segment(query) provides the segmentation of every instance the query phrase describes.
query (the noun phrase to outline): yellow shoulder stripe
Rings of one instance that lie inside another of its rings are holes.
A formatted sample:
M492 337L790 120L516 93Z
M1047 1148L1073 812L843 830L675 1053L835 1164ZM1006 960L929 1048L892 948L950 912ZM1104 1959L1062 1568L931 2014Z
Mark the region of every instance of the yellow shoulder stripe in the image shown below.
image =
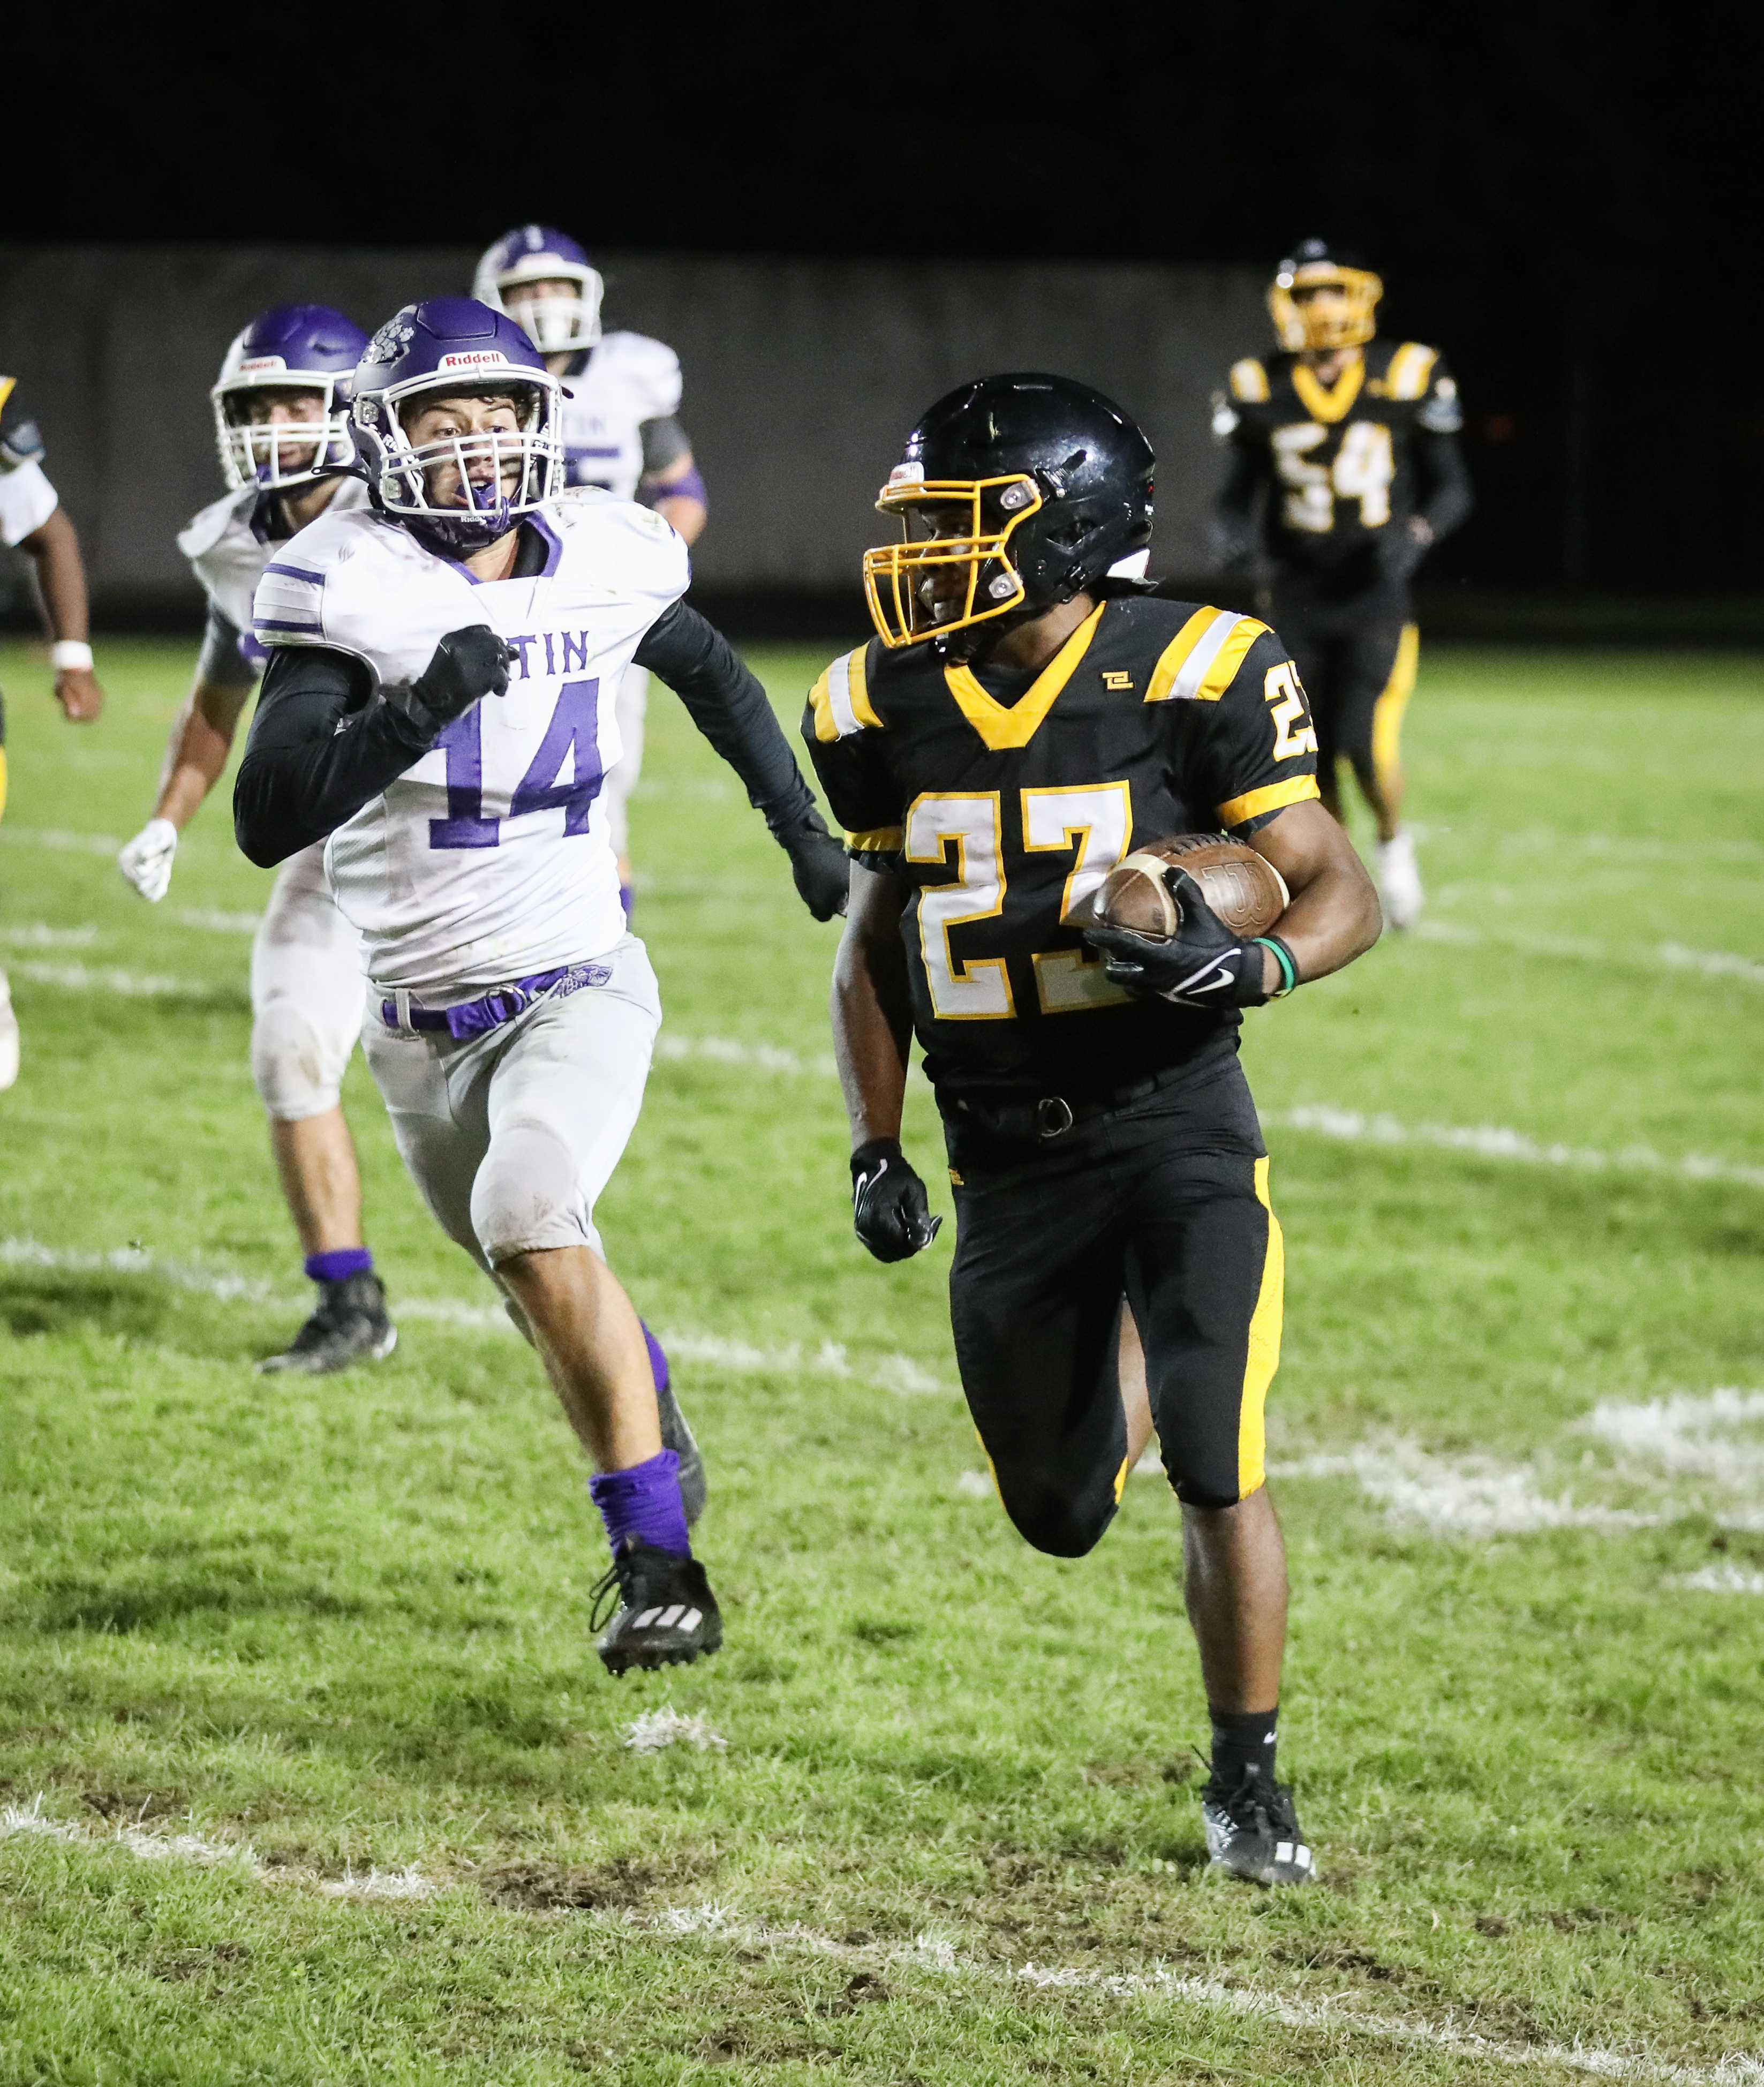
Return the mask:
M1417 343L1403 343L1393 355L1386 375L1386 386L1387 395L1395 399L1413 400L1424 396L1438 354L1437 350Z
M1216 809L1221 825L1228 828L1297 802L1318 798L1320 793L1315 776L1307 775L1292 778L1249 792L1219 804Z
M0 376L0 408L3 408L7 399L16 386L17 379L12 377Z
M1264 365L1256 358L1245 358L1232 365L1229 375L1232 395L1240 402L1258 403L1267 402L1271 395L1269 382Z
M882 722L869 698L865 664L866 647L861 647L834 661L816 681L810 693L816 738L824 743L853 735L864 728L882 729Z
M903 847L903 827L898 826L854 832L848 830L844 835L846 847L851 853L899 852Z
M6 758L3 746L0 746L0 816L3 816L7 793L7 770Z
M1235 612L1205 606L1191 616L1160 658L1153 671L1143 699L1147 703L1172 700L1217 701L1228 687L1251 646L1269 629L1264 623Z
M1027 747L1089 647L1108 604L1104 601L1080 624L1030 687L1011 706L1002 705L985 689L966 664L944 668L946 684L963 715L990 751L1016 750Z

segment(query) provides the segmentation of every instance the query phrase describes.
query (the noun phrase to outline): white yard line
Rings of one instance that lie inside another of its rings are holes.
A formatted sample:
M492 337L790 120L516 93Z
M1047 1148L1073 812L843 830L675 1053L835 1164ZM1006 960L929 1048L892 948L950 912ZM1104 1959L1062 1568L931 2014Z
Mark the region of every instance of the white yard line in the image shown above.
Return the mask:
M1710 2066L1682 2065L1642 2051L1556 2043L1525 2044L1489 2036L1459 2024L1360 2012L1351 2000L1330 1995L1313 2000L1164 1969L1130 1973L1026 1962L1017 1966L963 1956L950 1938L926 1934L904 1945L852 1944L803 1925L744 1922L724 1906L709 1904L647 1914L584 1914L600 1925L661 1938L694 1938L857 1965L892 1965L921 1975L1038 1991L1093 1992L1113 1999L1161 2000L1215 2012L1380 2042L1420 2044L1506 2066L1554 2067L1608 2079L1703 2087L1764 2087L1764 2064L1737 2055ZM41 1795L31 1806L0 1808L0 1839L35 1837L128 1853L139 1859L233 1868L263 1884L296 1884L328 1897L397 1902L430 1899L459 1878L426 1874L416 1866L326 1879L310 1871L268 1867L246 1845L216 1842L192 1832L160 1832L129 1825L103 1833L45 1815ZM708 1728L702 1746L723 1743ZM680 1719L684 1727L701 1725L703 1719Z
M233 935L254 936L262 923L262 914L229 911L209 908L182 908L174 910L169 916L177 924L196 930Z
M696 1060L785 1073L833 1077L837 1070L831 1052L805 1055L764 1043L749 1043L716 1037L692 1037L664 1031L658 1039L656 1054L660 1060L672 1061Z
M42 923L0 928L0 941L13 948L83 948L91 946L99 936L96 925L88 924L70 928L58 928Z
M1579 938L1544 936L1518 930L1472 927L1454 920L1424 919L1412 932L1418 939L1466 947L1489 945L1515 950L1523 954L1548 958L1565 957L1634 967L1638 958L1627 950L1612 950L1603 943ZM1736 978L1751 984L1764 984L1764 962L1736 953L1698 950L1668 941L1640 955L1641 964L1698 972L1706 975Z
M1453 1126L1426 1123L1407 1125L1390 1116L1316 1104L1263 1111L1263 1127L1310 1132L1348 1142L1390 1146L1417 1145L1468 1153L1479 1157L1582 1169L1645 1172L1694 1180L1714 1180L1764 1189L1764 1167L1700 1154L1672 1157L1639 1144L1616 1151L1557 1143L1542 1144L1519 1131L1498 1126Z
M0 842L18 846L33 847L55 851L83 852L113 858L123 846L122 839L105 834L81 833L57 829L37 829L23 827L11 822L0 822Z
M903 1398L958 1396L955 1387L916 1359L888 1351L853 1360L847 1344L823 1339L818 1346L797 1342L769 1350L717 1335L659 1329L657 1336L672 1359L737 1372L791 1376L821 1375L871 1384ZM138 1246L93 1252L52 1248L29 1238L0 1239L0 1265L77 1273L109 1272L149 1277L223 1301L277 1305L293 1312L310 1308L310 1296L280 1292L265 1280L160 1259ZM395 1295L391 1304L394 1319L439 1324L515 1336L516 1329L499 1304L451 1299L404 1298Z
M232 984L136 974L118 969L96 969L77 964L58 964L30 961L13 962L10 967L14 976L72 991L108 992L126 997L171 997L202 998L236 995L241 988Z

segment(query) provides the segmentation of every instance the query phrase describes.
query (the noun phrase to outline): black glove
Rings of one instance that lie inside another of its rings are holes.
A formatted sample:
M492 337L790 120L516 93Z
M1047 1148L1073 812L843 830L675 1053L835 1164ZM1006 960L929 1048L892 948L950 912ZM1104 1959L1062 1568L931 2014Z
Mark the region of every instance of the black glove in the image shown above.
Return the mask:
M1264 950L1261 944L1232 933L1209 907L1194 877L1175 864L1164 871L1166 885L1177 904L1179 924L1175 936L1161 942L1119 927L1098 926L1085 930L1083 940L1103 955L1108 979L1140 999L1164 1001L1197 1010L1262 1005L1271 997L1263 987Z
M384 701L429 737L463 715L486 694L503 694L509 683L509 648L486 623L451 631L440 639L428 665L412 683L389 685L383 692Z
M942 1224L942 1217L929 1214L925 1184L906 1160L898 1140L878 1137L861 1146L851 1155L853 1189L854 1224L858 1237L874 1257L888 1263L912 1257L931 1244Z
M1431 545L1431 538L1424 540L1415 535L1407 521L1391 523L1380 531L1374 545L1374 560L1377 572L1382 578L1400 583L1411 578L1424 561Z
M849 884L848 864L844 846L828 832L818 813L812 808L787 825L773 829L775 838L790 856L796 888L816 921L825 921L846 911Z

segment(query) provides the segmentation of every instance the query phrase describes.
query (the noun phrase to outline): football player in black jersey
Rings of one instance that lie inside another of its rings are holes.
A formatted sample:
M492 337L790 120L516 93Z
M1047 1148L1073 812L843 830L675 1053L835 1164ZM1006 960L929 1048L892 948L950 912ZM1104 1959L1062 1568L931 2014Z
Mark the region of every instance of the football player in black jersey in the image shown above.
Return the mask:
M927 1245L937 1224L899 1142L910 1036L916 1031L945 1124L959 1234L951 1277L951 1318L963 1387L1008 1514L1037 1549L1073 1557L1097 1543L1154 1424L1184 1513L1185 1586L1214 1722L1213 1771L1202 1809L1214 1861L1265 1883L1304 1882L1312 1866L1273 1755L1287 1595L1283 1545L1263 1481L1262 1402L1279 1359L1283 1261L1255 1111L1237 1060L1240 1014L1348 962L1377 938L1377 896L1342 830L1318 802L1314 735L1289 653L1265 624L1233 612L1150 598L1152 455L1142 433L1110 402L1071 380L1026 373L971 382L929 409L878 503L903 524L903 540L867 553L865 578L878 638L833 664L813 689L804 735L852 856L848 923L835 973L834 1035L851 1120L856 1230L877 1258L901 1260ZM1228 933L1180 869L1168 873L1184 920L1168 943L1088 924L1096 890L1133 844L1200 829L1245 839L1280 869L1292 903L1269 935L1251 942Z
M1463 420L1455 384L1437 350L1418 343L1377 340L1374 311L1383 290L1377 275L1342 263L1321 240L1307 240L1279 267L1268 297L1282 352L1266 361L1246 357L1231 369L1228 395L1215 398L1215 432L1232 444L1232 464L1218 501L1218 541L1228 567L1249 565L1260 548L1273 564L1272 613L1301 669L1319 740L1318 781L1325 804L1339 813L1337 762L1346 757L1377 822L1384 912L1392 925L1407 929L1419 917L1423 898L1412 835L1401 822L1400 720L1415 681L1417 647L1408 583L1430 546L1462 522L1471 506L1469 486L1455 438Z

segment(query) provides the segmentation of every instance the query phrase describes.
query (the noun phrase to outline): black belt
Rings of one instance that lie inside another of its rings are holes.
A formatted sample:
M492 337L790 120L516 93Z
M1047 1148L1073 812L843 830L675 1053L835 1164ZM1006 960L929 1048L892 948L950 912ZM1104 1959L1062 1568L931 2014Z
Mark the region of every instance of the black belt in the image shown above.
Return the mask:
M1101 1089L1083 1089L1075 1093L939 1094L939 1104L946 1118L1000 1142L1033 1146L1055 1142L1080 1125L1114 1114L1192 1077L1194 1068L1185 1064Z

